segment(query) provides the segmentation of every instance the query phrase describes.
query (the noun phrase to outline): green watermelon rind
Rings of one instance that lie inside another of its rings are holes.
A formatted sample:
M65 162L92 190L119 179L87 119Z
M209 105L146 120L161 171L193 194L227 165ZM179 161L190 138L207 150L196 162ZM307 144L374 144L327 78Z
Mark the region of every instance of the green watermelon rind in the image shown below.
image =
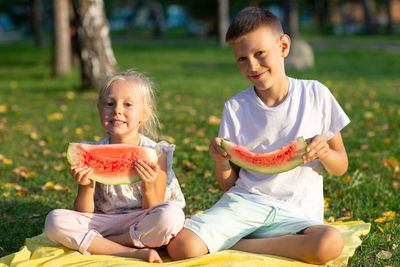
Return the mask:
M284 172L291 170L304 163L302 156L306 153L307 143L303 137L300 137L290 143L297 142L300 146L299 153L296 158L289 161L286 164L277 166L252 166L231 155L229 151L229 146L237 146L237 145L229 141L222 139L221 146L231 157L230 161L240 167L248 170L265 174L272 174ZM274 151L270 152L273 153Z
M109 178L103 177L99 175L92 174L89 178L98 182L105 184L113 185L126 184L131 184L140 181L140 177L136 174L132 176L128 177L116 178ZM76 161L70 156L74 154L74 149L76 149L81 145L85 143L72 143L74 142L70 143L69 144L67 151L67 160L68 162L71 166L76 164ZM158 163L158 155L157 150L149 148L148 147L148 151L152 151L153 155L151 155L151 161L156 163L157 161Z

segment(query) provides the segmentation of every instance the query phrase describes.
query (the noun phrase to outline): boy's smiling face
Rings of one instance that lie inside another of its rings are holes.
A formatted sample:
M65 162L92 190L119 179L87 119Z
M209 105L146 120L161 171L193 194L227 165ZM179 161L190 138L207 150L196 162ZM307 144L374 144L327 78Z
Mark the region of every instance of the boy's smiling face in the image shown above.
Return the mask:
M269 89L280 84L281 79L286 79L286 76L284 68L284 58L288 55L290 44L290 38L286 35L281 36L278 32L273 30L267 26L263 25L255 30L240 37L230 42L240 73L250 81L254 85L257 90L261 91Z

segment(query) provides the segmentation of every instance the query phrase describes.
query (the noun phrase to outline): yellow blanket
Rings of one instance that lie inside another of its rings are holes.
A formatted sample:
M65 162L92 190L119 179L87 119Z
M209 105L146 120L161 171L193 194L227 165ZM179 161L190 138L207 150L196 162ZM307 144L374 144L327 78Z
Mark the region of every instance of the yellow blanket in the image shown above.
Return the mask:
M171 261L167 255L162 255L164 264L152 264L136 259L132 259L113 256L93 255L83 255L76 251L73 251L54 243L47 238L45 234L41 234L32 238L27 238L23 247L17 252L4 257L0 258L0 267L10 266L17 267L34 267L38 266L47 267L58 267L67 266L71 267L84 266L91 266L96 267L107 266L130 266L147 267L152 265L177 267L190 266L227 267L255 267L260 266L283 267L299 267L314 266L295 260L273 256L248 253L230 250L222 251L191 259L179 261ZM370 230L370 224L358 220L353 222L339 222L330 224L339 229L343 235L345 240L345 248L339 258L325 265L331 267L346 266L349 258L353 255L356 249L361 243L360 236L368 234Z

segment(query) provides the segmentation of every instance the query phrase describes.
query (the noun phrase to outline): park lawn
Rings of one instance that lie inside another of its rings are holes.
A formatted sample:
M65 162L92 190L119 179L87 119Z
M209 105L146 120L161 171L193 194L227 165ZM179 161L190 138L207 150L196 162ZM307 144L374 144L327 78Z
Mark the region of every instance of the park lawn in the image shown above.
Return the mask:
M0 50L0 257L16 251L23 245L24 239L42 233L46 213L55 208L72 208L77 186L69 176L65 153L68 143L83 140L97 140L103 136L96 109L97 91L80 91L79 72L76 68L65 77L56 79L51 77L51 49L47 48L41 51L28 44L2 44ZM325 176L326 220L361 220L372 223L371 232L363 238L363 242L350 261L349 266L398 266L400 262L400 211L399 134L400 100L400 51L383 51L360 49L319 49L315 51L316 65L314 69L301 72L288 71L289 76L310 79L317 79L329 87L352 121L342 132L349 157L349 171L341 177ZM229 48L222 48L212 45L114 44L114 50L121 69L134 68L145 73L152 78L156 85L159 118L161 122L160 138L176 144L174 167L187 201L185 212L189 215L210 207L222 194L213 174L213 163L208 154L209 140L216 135L224 101L249 86L248 82L240 76ZM389 255L388 260L380 255Z

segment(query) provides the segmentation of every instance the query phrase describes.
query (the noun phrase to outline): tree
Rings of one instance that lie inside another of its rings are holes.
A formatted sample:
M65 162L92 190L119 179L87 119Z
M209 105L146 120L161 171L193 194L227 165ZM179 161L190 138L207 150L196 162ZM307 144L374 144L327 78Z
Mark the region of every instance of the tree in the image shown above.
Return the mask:
M39 0L30 0L30 7L31 17L32 29L34 36L34 38L35 42L39 49L42 49L44 46L43 28L42 25L42 12L41 1Z
M69 0L52 0L53 8L53 68L53 76L60 76L67 73L71 68L71 40L69 22Z
M85 89L93 87L99 88L103 79L117 70L117 63L111 45L111 41L109 35L109 27L105 12L103 0L73 0L73 5L76 16L76 21L75 19L78 41L78 48L80 55L81 64L82 86Z
M284 5L283 10L284 8L284 19L283 23L284 31L292 38L293 38L299 34L299 28L298 9L296 1L297 0L285 0L283 4Z
M375 34L376 32L376 27L373 16L375 8L375 5L374 0L361 0L362 4L364 13L364 18L366 30L367 35L368 34Z
M219 32L218 30L219 38L219 44L222 46L226 46L225 37L228 28L229 20L229 0L218 0L218 26Z
M296 0L284 0L284 17L283 26L285 33L291 37L291 45L290 52L288 56L285 60L285 66L289 69L303 70L314 66L314 56L313 51L310 45L299 37L299 28L298 9Z
M327 25L327 21L329 16L329 4L328 0L322 0L318 1L315 1L315 8L317 15L318 25L321 32L323 33Z
M386 5L386 9L388 20L386 28L387 33L389 34L393 34L393 25L392 8L392 0L385 0Z

